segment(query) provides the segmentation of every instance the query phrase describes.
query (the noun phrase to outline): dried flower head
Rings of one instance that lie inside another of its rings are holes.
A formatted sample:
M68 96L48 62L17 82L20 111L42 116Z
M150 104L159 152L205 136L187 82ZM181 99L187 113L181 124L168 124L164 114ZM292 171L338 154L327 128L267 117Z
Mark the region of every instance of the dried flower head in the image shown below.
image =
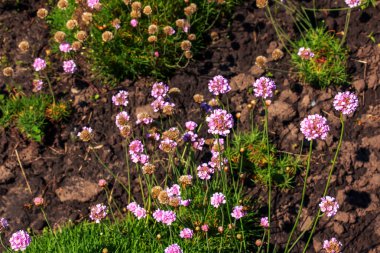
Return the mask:
M333 237L329 240L325 240L323 243L323 249L324 249L326 253L341 253L342 243L337 240L337 239Z
M74 41L71 46L72 50L77 51L81 49L82 47L82 43L79 41Z
M39 207L44 205L44 199L41 197L37 197L33 199L33 202L36 207Z
M130 119L130 117L127 112L123 111L119 112L116 116L116 120L115 121L116 126L120 129L125 126L129 124L128 123Z
M93 132L92 128L88 127L83 127L81 133L80 131L77 135L82 141L87 142L91 140L93 136Z
M46 67L46 61L40 58L37 58L34 60L33 67L37 72L45 69Z
M230 133L230 130L233 126L233 118L231 114L227 113L227 111L220 109L215 109L206 119L206 120L208 124L208 132L212 134L218 135L225 136Z
M214 76L208 83L208 88L211 93L217 96L217 95L224 94L230 91L231 89L231 88L227 79L220 75L216 75L218 76Z
M103 32L102 36L102 40L105 42L107 42L113 39L113 35L112 32L108 31L104 31L106 32Z
M124 4L127 5L131 4L132 0L123 0Z
M174 114L174 110L175 104L173 103L165 102L162 108L162 111L165 115L170 116Z
M121 136L125 138L126 138L130 137L131 133L131 127L130 125L126 125L124 126L120 128L119 128Z
M264 69L266 68L266 63L267 65L268 59L264 56L258 56L257 58L256 56L255 65L257 65L259 68Z
M153 24L151 24L150 26L149 24L148 30L148 34L153 35L151 34L156 34L158 32L158 28L157 25Z
M162 191L163 191L162 187L160 186L154 186L153 188L152 186L151 192L152 196L154 199L158 197L161 192Z
M184 27L185 21L184 19L177 19L175 23L177 27L182 28Z
M100 223L100 221L106 217L107 213L107 207L105 205L101 204L97 204L97 205L91 207L90 214L91 221L92 220L96 222L96 223Z
M195 94L193 97L194 102L199 103L199 104L203 102L204 102L204 96L200 94Z
M196 40L196 35L192 33L193 34L189 34L188 36L188 40L192 41Z
M54 40L59 43L62 43L65 39L66 35L65 33L61 31L57 31L54 35Z
M148 125L152 123L153 121L152 117L147 113L145 112L141 112L143 113L138 113L137 115L137 119L136 124L140 124L142 123L146 125Z
M9 225L7 220L6 219L2 217L1 219L0 217L0 233L1 233L7 229Z
M13 233L9 241L11 246L12 250L17 251L24 251L28 247L31 242L31 238L27 232L22 230L16 231L18 232Z
M258 79L253 83L254 91L254 95L257 97L261 97L265 99L273 96L273 92L276 88L274 81L266 77L262 77Z
M168 193L165 191L161 191L158 195L158 200L160 204L168 204L170 199Z
M221 204L225 204L226 202L226 201L225 197L223 193L217 192L218 193L214 193L211 198L211 205L212 205L216 208L218 208Z
M7 67L3 69L3 74L4 76L9 77L13 76L14 72L13 68L11 67Z
M265 8L268 4L268 0L256 0L256 6L259 8Z
M282 50L278 48L277 48L273 50L272 55L272 59L275 61L279 60L283 58L284 54Z
M32 90L33 92L37 92L41 90L43 88L43 84L42 80L36 79L34 80L33 80L32 84L33 88Z
M300 128L301 132L305 135L306 139L310 141L311 140L317 139L319 138L323 140L326 139L328 133L330 129L328 125L327 124L327 119L324 117L317 114L313 114L315 115L310 115L306 118L302 120L300 124Z
M145 164L144 164L142 168L143 174L147 174L150 175L154 173L156 168L155 165L151 164L152 163L147 163Z
M173 244L169 245L166 249L165 247L164 253L183 253L183 252L179 245L175 243L176 244Z
M190 175L182 175L181 177L180 175L179 182L184 186L188 186L192 185L192 176Z
M170 26L165 26L163 29L164 34L165 34L169 36L175 34L175 30Z
M177 141L180 137L180 132L177 127L173 127L168 130L163 132L162 134L162 138L165 139L165 138L168 139L175 141Z
M121 90L116 95L112 96L112 101L114 105L119 106L127 106L128 104L128 95L129 95L127 91Z
M20 48L21 53L24 53L28 51L30 46L29 47L29 42L25 40L21 41L18 45L19 50Z
M168 205L169 205L173 207L178 207L181 203L181 198L179 197L170 197Z
M72 60L66 60L68 61L64 61L63 64L63 68L65 73L71 73L71 74L75 72L76 70L76 65L74 61Z
M360 5L362 0L345 0L345 3L351 8L352 8L356 7Z
M358 106L358 98L355 94L348 91L344 92L339 92L334 98L333 104L335 109L345 115L349 115L353 113L354 113Z
M143 12L144 14L148 16L152 14L152 10L151 6L148 5L144 7Z
M157 37L153 35L152 35L148 37L148 41L149 43L153 43L157 42Z
M142 7L141 2L136 1L134 2L133 2L131 6L133 10L138 11L140 11Z
M184 13L186 16L190 16L194 14L197 10L197 5L195 3L191 3L190 5L184 8Z
M69 20L66 22L66 25L67 29L71 30L75 28L76 27L78 27L78 21L73 19Z
M120 19L116 18L117 19L112 20L112 23L111 21L112 26L116 29L120 29L121 25L120 26L121 22Z
M185 40L181 42L181 46L180 44L182 50L185 51L189 51L191 49L192 45L190 41L189 40Z
M166 153L172 153L174 152L176 147L177 147L177 142L174 141L170 139L166 138L162 140L161 141L159 147L159 149L165 152Z
M92 22L93 18L93 17L92 13L88 12L84 12L83 14L82 12L81 18L84 23L88 25L89 24Z
M48 10L44 8L39 8L41 9L38 9L37 13L37 17L41 18L39 19L44 19L46 18L48 14Z
M337 212L339 208L339 205L335 199L335 198L328 196L321 198L321 201L319 205L321 212L326 213L327 216L330 217L334 216Z
M68 6L68 1L66 0L59 0L57 4L57 7L62 10L65 10Z
M312 49L308 48L301 47L298 52L298 56L301 56L299 57L305 60L308 60L314 57L316 55L310 50Z
M141 17L141 12L137 10L132 10L130 14L131 18L133 19L137 19Z

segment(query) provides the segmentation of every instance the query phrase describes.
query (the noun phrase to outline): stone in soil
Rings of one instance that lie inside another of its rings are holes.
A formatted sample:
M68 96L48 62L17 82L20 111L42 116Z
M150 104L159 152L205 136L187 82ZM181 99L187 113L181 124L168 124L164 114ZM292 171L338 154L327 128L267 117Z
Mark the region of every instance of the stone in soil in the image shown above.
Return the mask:
M64 180L63 186L58 188L55 192L61 202L72 201L86 202L97 196L100 193L101 189L95 182L92 182L76 176L73 176Z

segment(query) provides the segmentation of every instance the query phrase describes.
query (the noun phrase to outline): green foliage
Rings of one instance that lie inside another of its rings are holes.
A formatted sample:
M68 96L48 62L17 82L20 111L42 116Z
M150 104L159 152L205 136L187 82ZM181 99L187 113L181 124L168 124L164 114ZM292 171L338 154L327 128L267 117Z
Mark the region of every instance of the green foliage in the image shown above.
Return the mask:
M272 183L280 188L287 188L291 187L293 180L298 168L300 167L300 162L298 158L292 155L278 152L271 143L269 147L269 157L268 154L268 149L262 132L257 129L254 129L247 133L237 133L233 136L231 146L227 149L226 153L229 158L232 169L237 171L240 170L240 173L245 173L252 174L254 183L268 184L268 163L270 163L271 171Z
M190 2L197 5L197 11L193 14L188 16L184 15L184 8L189 5L182 0L170 1L156 1L150 0L142 1L141 16L138 20L138 26L134 28L130 25L132 8L130 4L126 5L122 0L101 1L103 7L99 11L88 8L85 2L77 5L74 0L69 0L69 6L63 10L56 7L52 10L48 17L52 32L62 31L66 33L66 41L70 43L77 41L76 35L78 31L86 31L89 36L83 43L85 47L84 54L94 73L98 76L111 82L117 82L140 75L148 75L163 78L174 69L187 64L191 55L198 52L202 45L202 39L204 34L214 23L218 17L230 11L241 0L226 0L224 4L219 4L205 0L195 0ZM184 32L182 28L175 27L177 19L183 19L190 27L189 33ZM180 49L183 40L191 40L192 47L185 57L185 50ZM70 19L78 20L79 26L71 30L66 27L66 22ZM88 24L81 20L84 12L92 12L92 21ZM173 35L167 35L164 31L165 26L172 26L177 32ZM106 42L102 38L102 34L107 31L112 32L113 38ZM153 24L158 26L158 33L148 34L148 27ZM142 13L144 7L149 5L153 11L149 16ZM157 42L148 42L148 38L153 35L157 37ZM53 43L54 52L58 52L58 43ZM115 23L120 23L120 29L115 28ZM194 40L188 38L190 34L194 34ZM159 52L159 57L155 57L155 52Z
M63 102L59 101L61 102L50 104L46 110L46 117L50 119L53 122L59 122L67 118L70 114L70 107L68 103L67 102Z
M23 96L17 95L19 96L13 96L9 98L2 97L0 101L0 112L1 110L0 125L6 127L13 124L18 128L20 132L24 133L27 137L39 142L41 141L44 134L44 128L47 123L45 115L45 111L47 107L51 102L51 97L44 95L34 95L29 97Z
M293 49L291 55L292 63L296 68L302 81L317 87L325 88L331 85L347 85L349 81L349 76L347 72L347 67L348 51L345 46L341 45L341 41L323 27L317 27L319 28L307 30L303 37L292 45ZM297 54L300 47L310 48L315 55L314 57L308 60L303 59Z

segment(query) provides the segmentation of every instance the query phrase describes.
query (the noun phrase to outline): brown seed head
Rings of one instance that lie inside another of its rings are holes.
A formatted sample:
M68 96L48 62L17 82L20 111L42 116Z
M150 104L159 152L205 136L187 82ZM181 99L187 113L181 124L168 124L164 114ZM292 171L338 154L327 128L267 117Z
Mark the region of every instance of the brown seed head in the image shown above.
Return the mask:
M242 234L237 234L236 237L239 241L240 240L242 239Z
M21 41L18 45L19 50L20 48L21 53L24 53L28 51L29 49L29 42L25 40L23 41Z
M38 8L37 15L40 19L45 19L48 14L48 10L44 8L40 8L39 10Z
M148 34L153 35L151 34L156 34L158 32L158 28L157 25L153 24L151 24L148 28Z
M104 31L106 32L103 32L102 36L102 40L105 42L107 42L113 39L113 35L112 32L108 31Z
M265 69L266 65L266 64L268 61L266 57L264 56L259 56L257 57L256 58L255 63L259 68L264 69Z
M195 94L193 97L193 99L195 102L200 104L201 103L204 101L204 96L200 94Z
M81 141L87 142L91 140L93 136L93 133L86 129L83 129L79 134L79 139L83 140Z
M174 106L172 104L168 104L166 105L162 108L163 114L168 115L166 116L170 116L173 115L174 111Z
M209 105L213 107L215 107L219 105L219 104L218 100L217 100L213 98L214 99L212 99L208 102L208 106Z
M81 49L82 45L83 44L79 41L74 41L71 46L74 51L77 51Z
M153 35L152 35L148 37L148 42L151 43L157 42L157 37Z
M197 10L197 5L195 3L191 3L190 5L184 8L184 13L186 16L190 16L194 14Z
M120 130L121 137L122 135L124 138L128 138L130 136L131 132L131 127L130 125L127 125L123 126Z
M272 57L274 61L281 60L279 59L283 58L284 54L282 50L277 48L278 49L275 49L272 53Z
M148 5L144 7L143 12L144 14L148 16L152 14L152 10L151 6Z
M180 204L180 198L176 197L172 197L171 199L170 197L169 204L170 206L174 207L178 207Z
M193 57L193 53L190 51L185 51L184 54L185 58L188 59L192 59Z
M181 177L180 175L179 182L184 186L188 186L192 185L192 180L191 176L187 175L182 175Z
M9 77L13 76L14 72L13 68L11 67L7 67L3 69L3 74L4 76Z
M66 24L66 27L70 30L71 30L78 26L78 24L77 20L71 19L72 20L68 20Z
M59 43L62 43L65 39L66 35L65 33L61 31L57 31L54 35L54 40Z
M259 8L265 8L267 6L268 2L268 0L256 0L256 6Z
M192 45L190 41L189 40L185 40L181 42L181 46L180 44L182 50L184 51L188 51L190 50Z
M163 28L163 32L167 35L172 35L173 29L171 26L166 26Z
M265 104L266 106L270 106L272 102L271 100L265 100Z
M167 192L165 191L161 191L158 196L158 201L162 204L168 204L169 202L169 197Z
M156 168L153 164L147 163L145 164L144 164L142 168L143 174L147 174L150 175L154 173Z
M131 0L123 0L124 4L127 5L131 4Z
M179 20L175 20L177 21L175 22L177 27L182 28L184 27L185 21L184 19L177 19Z
M135 1L137 2L133 2L131 6L132 8L132 10L139 11L140 11L142 6L141 3L142 2Z
M141 17L141 12L138 10L132 10L130 14L131 18L137 19Z
M76 34L76 39L77 37L78 41L82 42L86 40L88 36L86 31L78 31Z
M189 34L188 36L188 40L192 41L196 40L196 35L194 34Z
M153 186L151 190L152 196L154 199L158 197L161 191L163 190L161 186Z
M262 241L259 239L258 238L255 242L255 244L258 248L259 247L262 245Z
M68 6L68 1L66 0L59 0L57 4L57 7L62 10L65 10Z
M84 12L81 17L82 21L86 24L87 24L87 25L91 23L93 19L93 17L92 13L88 12Z
M178 128L174 127L162 133L162 139L166 139L165 138L175 141L177 141L179 139L180 135L180 130L179 132Z

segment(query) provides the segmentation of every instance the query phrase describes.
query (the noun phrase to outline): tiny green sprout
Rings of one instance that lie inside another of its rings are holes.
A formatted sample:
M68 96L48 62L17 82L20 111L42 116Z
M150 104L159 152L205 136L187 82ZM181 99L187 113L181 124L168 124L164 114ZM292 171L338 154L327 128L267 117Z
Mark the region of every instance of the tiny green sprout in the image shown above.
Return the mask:
M367 38L368 38L374 43L376 43L376 40L373 34L373 32L371 32L368 36L367 34Z
M100 97L100 95L99 94L95 94L94 96L94 100L98 100Z

